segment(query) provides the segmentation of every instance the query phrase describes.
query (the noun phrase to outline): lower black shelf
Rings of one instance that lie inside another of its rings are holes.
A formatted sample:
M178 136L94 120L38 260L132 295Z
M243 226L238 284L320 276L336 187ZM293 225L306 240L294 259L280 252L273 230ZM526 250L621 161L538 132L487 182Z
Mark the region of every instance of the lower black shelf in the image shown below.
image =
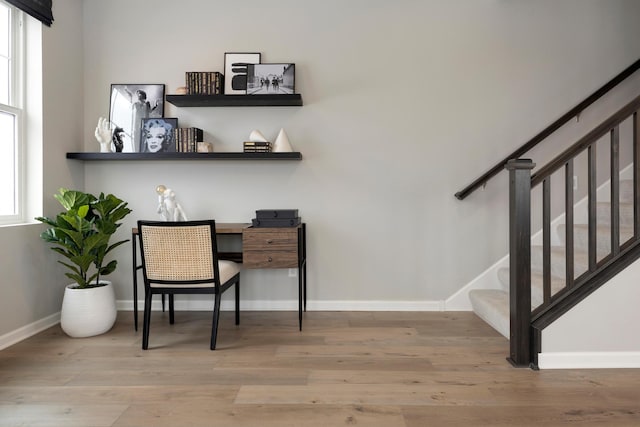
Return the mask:
M68 152L65 157L68 159L100 161L144 160L142 161L157 160L301 160L303 155L299 152L282 152L260 153L230 152L194 153L168 153L164 152L160 153L112 153L90 152Z

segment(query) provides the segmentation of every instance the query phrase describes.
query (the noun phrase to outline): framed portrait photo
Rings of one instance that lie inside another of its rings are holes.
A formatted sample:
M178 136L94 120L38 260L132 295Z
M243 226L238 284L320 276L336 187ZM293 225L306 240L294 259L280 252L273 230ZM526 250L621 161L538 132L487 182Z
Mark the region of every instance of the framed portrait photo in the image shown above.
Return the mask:
M175 134L178 127L178 118L162 118L145 118L141 120L140 143L139 152L144 153L176 152L176 145Z
M247 94L247 66L251 64L260 64L261 53L251 53L227 52L225 55L224 73L225 79L225 83L224 94L228 95L243 94Z
M249 64L247 67L247 94L251 95L258 94L291 94L295 93L295 64L287 63L267 63L263 64Z
M114 134L118 134L122 144L122 152L139 152L142 124L142 120L148 118L158 118L164 115L165 84L111 84L109 118Z

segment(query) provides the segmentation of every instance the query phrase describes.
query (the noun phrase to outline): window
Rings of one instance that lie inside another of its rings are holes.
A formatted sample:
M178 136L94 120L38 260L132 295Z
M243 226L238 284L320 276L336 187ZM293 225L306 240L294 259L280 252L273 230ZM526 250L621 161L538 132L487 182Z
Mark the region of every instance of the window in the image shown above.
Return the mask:
M2 0L0 0L0 223L4 224L20 222L24 219L23 198L23 185L22 172L23 168L22 149L23 108L22 89L24 68L22 63L23 41L21 19L22 13Z

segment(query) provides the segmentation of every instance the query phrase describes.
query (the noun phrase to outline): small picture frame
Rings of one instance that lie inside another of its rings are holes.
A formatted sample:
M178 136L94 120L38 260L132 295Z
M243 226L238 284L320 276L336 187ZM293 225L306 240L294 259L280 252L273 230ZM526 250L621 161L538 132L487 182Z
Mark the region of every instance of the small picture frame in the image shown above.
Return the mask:
M176 147L175 133L178 128L178 118L163 118L148 118L142 119L142 124L141 128L139 152L144 153L177 152Z
M291 94L295 93L295 64L291 63L267 63L263 64L249 64L247 67L247 95L266 94Z
M247 94L247 66L251 64L260 64L261 53L226 52L225 55L224 72L225 80L224 95L230 95Z
M118 129L118 134L122 143L122 152L138 152L140 145L140 139L142 123L142 119L164 117L164 106L165 84L111 84L109 118L113 130Z

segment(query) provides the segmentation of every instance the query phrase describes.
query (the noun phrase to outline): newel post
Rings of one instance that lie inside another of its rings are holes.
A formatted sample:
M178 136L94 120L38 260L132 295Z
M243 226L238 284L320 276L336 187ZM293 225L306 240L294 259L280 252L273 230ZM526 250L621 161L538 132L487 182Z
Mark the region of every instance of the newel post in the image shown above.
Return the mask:
M528 367L531 362L531 334L530 330L531 316L531 171L536 165L529 159L513 159L508 161L505 167L509 172L509 247L510 269L510 355L508 359L515 367Z

